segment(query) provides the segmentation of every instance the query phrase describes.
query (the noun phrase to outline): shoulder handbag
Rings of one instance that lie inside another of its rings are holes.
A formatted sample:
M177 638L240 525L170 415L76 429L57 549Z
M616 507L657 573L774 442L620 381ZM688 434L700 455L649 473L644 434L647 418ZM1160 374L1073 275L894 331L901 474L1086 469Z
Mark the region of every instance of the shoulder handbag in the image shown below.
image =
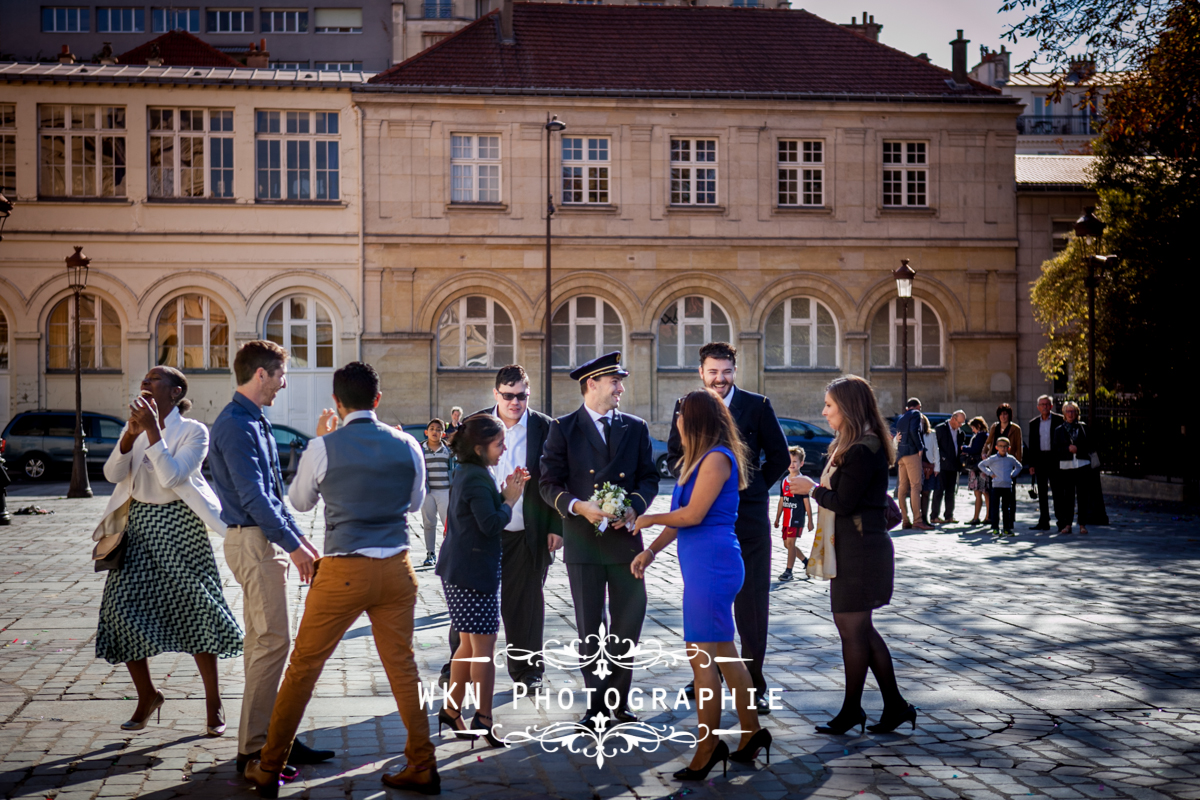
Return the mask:
M96 572L106 571L119 569L123 564L127 543L124 530L116 534L105 537L96 543L93 550L94 568Z

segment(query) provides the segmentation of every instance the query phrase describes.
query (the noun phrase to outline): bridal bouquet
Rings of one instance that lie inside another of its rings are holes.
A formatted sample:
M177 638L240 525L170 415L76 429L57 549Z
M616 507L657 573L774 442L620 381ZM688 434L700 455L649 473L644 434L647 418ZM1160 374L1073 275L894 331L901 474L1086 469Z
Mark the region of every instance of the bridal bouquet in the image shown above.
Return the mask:
M611 518L619 518L624 516L627 509L631 507L627 501L626 494L624 489L609 482L604 482L589 499L592 502L596 503L607 516L595 525L597 536L601 535L608 527Z

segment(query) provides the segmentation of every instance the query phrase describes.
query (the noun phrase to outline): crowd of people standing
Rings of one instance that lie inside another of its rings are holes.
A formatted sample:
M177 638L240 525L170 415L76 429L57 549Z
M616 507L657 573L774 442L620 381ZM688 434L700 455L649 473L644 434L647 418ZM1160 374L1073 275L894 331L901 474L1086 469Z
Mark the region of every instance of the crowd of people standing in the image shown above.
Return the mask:
M419 696L413 642L418 576L412 561L408 515L420 512L427 557L441 583L450 619L450 659L442 672L448 691L437 721L455 737L506 747L494 717L495 647L503 625L510 678L531 694L543 685L544 584L560 549L569 581L581 656L595 656L604 630L611 669L582 671L589 704L577 724L594 731L639 720L630 702L633 673L620 659L639 643L657 554L675 542L683 587L683 631L694 678L682 691L697 702L697 748L677 780L704 780L719 761L753 762L772 747L764 666L770 619L771 551L770 489L781 483L787 502L776 516L788 550L787 581L799 556L808 575L829 580L831 609L842 647L845 687L842 708L816 732L836 736L867 724L861 696L870 669L885 703L875 733L916 724L917 710L903 697L887 645L873 624L872 613L891 602L895 577L887 473L896 466L904 526L923 530L953 518L959 474L966 469L994 527L1012 531L1014 479L1022 473L1022 435L1005 404L991 426L960 411L933 428L914 397L890 433L868 382L854 375L828 385L822 413L835 434L818 481L802 475L804 450L789 448L769 398L737 386L737 348L721 341L700 348L699 387L675 403L667 459L676 482L668 513L647 513L660 488L647 422L619 409L627 371L614 351L572 370L583 400L576 411L554 419L531 409L529 376L516 364L497 372L491 407L428 422L424 443L377 418L381 379L370 365L354 361L333 373L333 408L324 409L290 486L285 489L271 425L264 412L287 384L288 351L268 341L243 344L233 363L238 389L211 429L187 419L187 378L172 367L155 367L147 375L104 474L118 486L95 533L97 570L109 569L100 614L96 656L127 665L139 698L126 730L142 730L166 700L150 679L148 659L166 651L192 653L205 684L209 736L225 732L216 659L242 655L245 675L236 767L263 797L270 797L302 767L337 755L305 746L296 735L322 668L354 621L365 612L407 733L404 768L380 776L386 787L440 794L436 750ZM1041 528L1050 524L1046 495L1053 491L1060 532L1071 532L1076 501L1082 533L1104 513L1092 484L1095 449L1073 403L1054 415L1047 397L1029 426L1030 471L1041 490ZM224 599L206 527L223 534L225 558L244 594L241 626ZM287 576L293 567L310 590L294 641L289 627ZM322 551L303 534L284 498L299 512L324 504L325 532ZM732 690L740 737L734 749L720 738L723 682ZM807 558L796 546L805 519L816 538ZM603 505L601 494L617 490L626 498L624 509ZM464 715L469 686L477 708L469 724ZM212 487L199 470L208 457ZM647 546L642 532L659 533Z

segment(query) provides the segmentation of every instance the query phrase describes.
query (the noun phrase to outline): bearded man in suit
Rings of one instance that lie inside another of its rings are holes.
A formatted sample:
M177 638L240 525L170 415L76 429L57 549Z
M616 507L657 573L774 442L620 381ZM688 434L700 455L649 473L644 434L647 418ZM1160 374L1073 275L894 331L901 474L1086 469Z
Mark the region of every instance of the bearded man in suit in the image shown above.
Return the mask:
M639 641L646 608L645 583L632 575L629 564L644 548L641 535L632 533L635 517L644 514L659 490L648 426L644 420L618 411L627 371L620 366L620 352L611 352L580 366L570 374L579 383L584 402L578 410L554 420L542 450L540 494L563 518L564 558L569 578L582 654L589 657L599 649L598 633L603 623L608 635L607 651L618 658ZM583 724L594 725L600 716L624 723L638 719L627 708L633 673L618 664L609 664L611 672L601 677L593 666L583 670L589 705ZM620 518L610 519L591 497L605 482L623 488L631 508Z
M735 531L738 538L745 567L745 579L734 605L735 624L741 640L741 652L754 683L759 714L770 714L766 698L767 686L763 672L767 644L771 573L770 559L771 553L770 488L782 478L791 463L787 441L768 397L735 387L737 348L730 343L713 341L700 348L700 375L704 386L719 394L731 413L749 453L749 462L752 466L749 484L741 493ZM677 479L683 450L677 423L681 404L677 400L668 438L668 466ZM689 683L688 694L694 691Z

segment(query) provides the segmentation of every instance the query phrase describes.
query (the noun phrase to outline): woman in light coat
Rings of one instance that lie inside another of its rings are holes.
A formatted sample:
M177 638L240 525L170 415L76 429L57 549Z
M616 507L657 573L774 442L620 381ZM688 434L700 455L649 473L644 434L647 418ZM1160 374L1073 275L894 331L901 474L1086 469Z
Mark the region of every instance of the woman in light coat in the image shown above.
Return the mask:
M215 737L226 730L217 676L217 658L242 654L242 632L223 596L219 572L206 531L206 525L224 536L219 501L199 471L208 451L208 427L181 415L189 408L186 377L176 369L160 366L152 368L142 381L140 395L130 406L130 418L104 468L105 478L116 485L104 517L93 536L94 540L124 532L120 565L108 573L100 610L95 654L111 663L125 663L138 691L138 705L131 719L120 726L125 730L141 730L165 700L150 676L148 658L164 652L192 653L204 684L207 704L206 733Z

